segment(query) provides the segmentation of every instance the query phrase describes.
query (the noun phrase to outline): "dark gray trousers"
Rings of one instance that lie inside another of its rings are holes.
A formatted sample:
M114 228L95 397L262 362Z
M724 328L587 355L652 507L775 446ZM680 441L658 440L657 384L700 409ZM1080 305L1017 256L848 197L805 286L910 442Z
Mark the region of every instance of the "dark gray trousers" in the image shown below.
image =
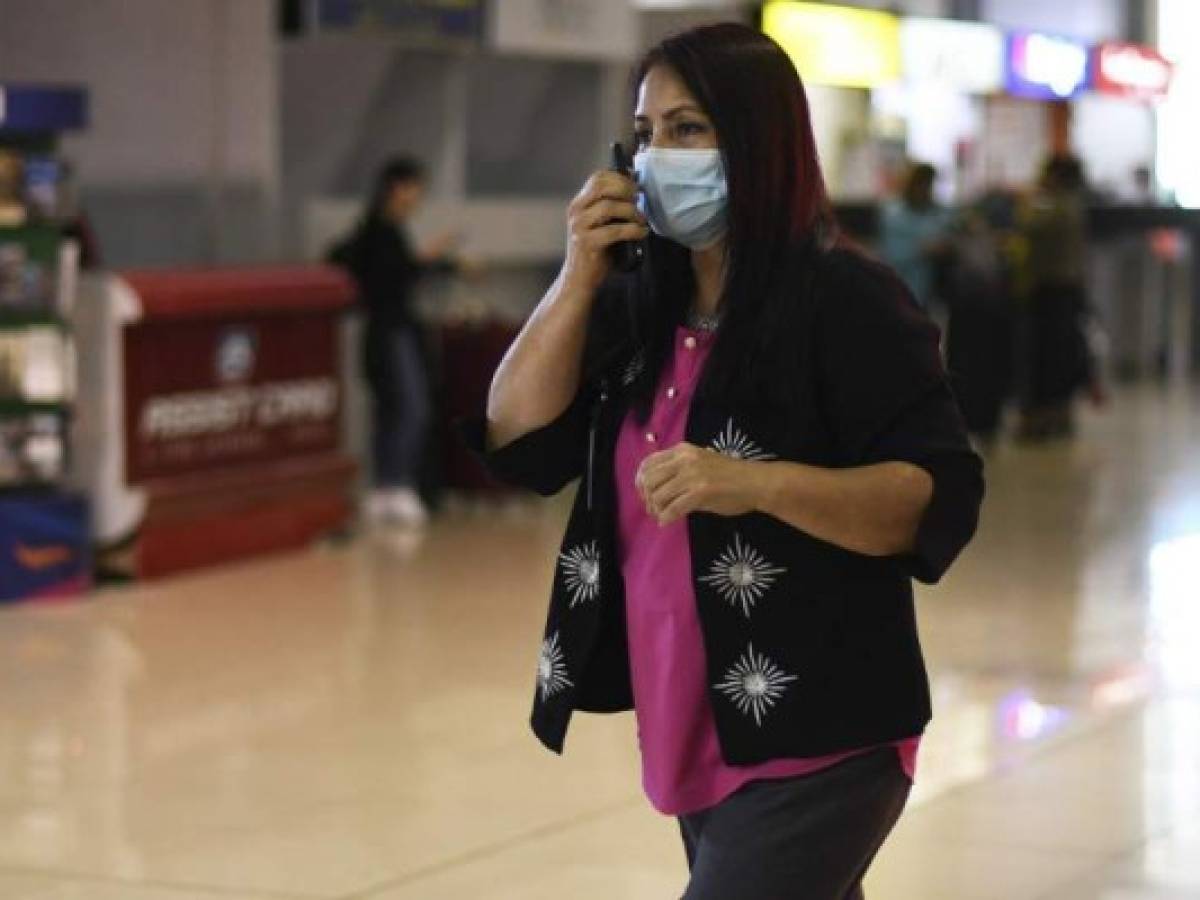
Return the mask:
M691 876L683 900L862 900L861 880L904 808L911 786L894 748L885 747L859 755L828 769L803 777L751 782L711 809L679 817Z

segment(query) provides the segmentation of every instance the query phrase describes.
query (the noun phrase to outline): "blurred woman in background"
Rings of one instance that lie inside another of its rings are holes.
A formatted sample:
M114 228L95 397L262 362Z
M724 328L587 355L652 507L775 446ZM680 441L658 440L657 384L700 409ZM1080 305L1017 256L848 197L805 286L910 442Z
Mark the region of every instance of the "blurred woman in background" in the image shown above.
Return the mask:
M430 426L432 401L424 336L413 307L414 293L421 278L433 272L454 272L459 264L451 254L456 235L447 232L419 250L414 246L406 226L424 199L425 175L420 162L410 158L398 158L386 164L379 173L366 210L356 229L330 253L331 261L346 268L355 279L366 318L363 348L364 369L372 400L372 453L374 490L367 503L368 516L375 521L412 526L424 525L429 515L418 489Z

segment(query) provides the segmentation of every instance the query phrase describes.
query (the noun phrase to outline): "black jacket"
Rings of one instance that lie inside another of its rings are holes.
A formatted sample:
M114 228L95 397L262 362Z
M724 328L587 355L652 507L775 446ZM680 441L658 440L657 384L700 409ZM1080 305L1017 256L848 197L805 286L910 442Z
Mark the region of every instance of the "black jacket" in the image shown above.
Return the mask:
M718 408L698 393L689 411L686 440L742 457L771 457L829 467L850 467L885 461L908 461L929 471L935 488L911 556L871 558L825 543L765 514L724 517L699 512L688 517L693 577L708 666L709 695L724 759L735 766L858 748L920 734L931 715L928 685L916 629L911 578L936 582L974 533L983 492L982 465L970 446L940 360L937 330L918 309L894 274L848 250L827 253L816 281L811 334L796 336L804 373L795 407L782 416L749 409ZM622 577L617 560L613 460L617 435L628 405L623 376L638 360L634 347L613 362L587 374L572 405L553 422L488 453L482 416L463 424L468 442L499 478L549 496L582 475L559 556L539 666L532 725L544 745L561 753L572 711L613 712L632 708ZM755 582L752 605L734 601L730 584L748 570L729 571L740 560L783 571Z
M414 326L413 300L418 282L426 273L454 271L455 266L451 260L423 263L416 253L406 229L381 220L364 222L345 240L336 245L328 254L329 261L346 269L354 279L359 289L359 299L367 315L368 331L381 332Z

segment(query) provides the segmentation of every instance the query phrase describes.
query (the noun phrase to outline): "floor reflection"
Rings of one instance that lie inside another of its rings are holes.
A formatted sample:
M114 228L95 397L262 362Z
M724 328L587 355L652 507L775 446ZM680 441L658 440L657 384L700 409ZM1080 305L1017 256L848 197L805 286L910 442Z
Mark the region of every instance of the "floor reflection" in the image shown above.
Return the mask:
M372 534L345 546L106 593L75 606L0 609L0 898L187 900L202 897L520 898L659 898L678 894L683 870L674 827L651 812L640 795L635 737L629 717L581 717L562 760L541 752L525 729L545 593L565 508L561 500L507 503L501 513L461 503L422 539ZM991 488L980 538L945 585L920 592L919 612L938 711L923 748L912 806L872 876L872 890L890 899L999 898L1200 896L1200 651L1200 410L1192 401L1144 390L1121 395L1112 413L1084 421L1084 439L1074 447L1000 448L990 465Z

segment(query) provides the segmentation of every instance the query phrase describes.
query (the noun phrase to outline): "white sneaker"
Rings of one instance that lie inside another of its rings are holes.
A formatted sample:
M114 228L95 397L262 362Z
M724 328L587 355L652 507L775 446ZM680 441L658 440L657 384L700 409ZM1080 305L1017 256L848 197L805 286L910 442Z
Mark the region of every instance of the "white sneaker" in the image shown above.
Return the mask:
M373 524L382 524L391 517L391 498L392 492L388 490L375 489L367 497L363 505L363 509L366 519Z
M417 492L410 488L399 488L388 491L387 510L387 517L389 521L408 527L423 527L429 522L429 513Z

